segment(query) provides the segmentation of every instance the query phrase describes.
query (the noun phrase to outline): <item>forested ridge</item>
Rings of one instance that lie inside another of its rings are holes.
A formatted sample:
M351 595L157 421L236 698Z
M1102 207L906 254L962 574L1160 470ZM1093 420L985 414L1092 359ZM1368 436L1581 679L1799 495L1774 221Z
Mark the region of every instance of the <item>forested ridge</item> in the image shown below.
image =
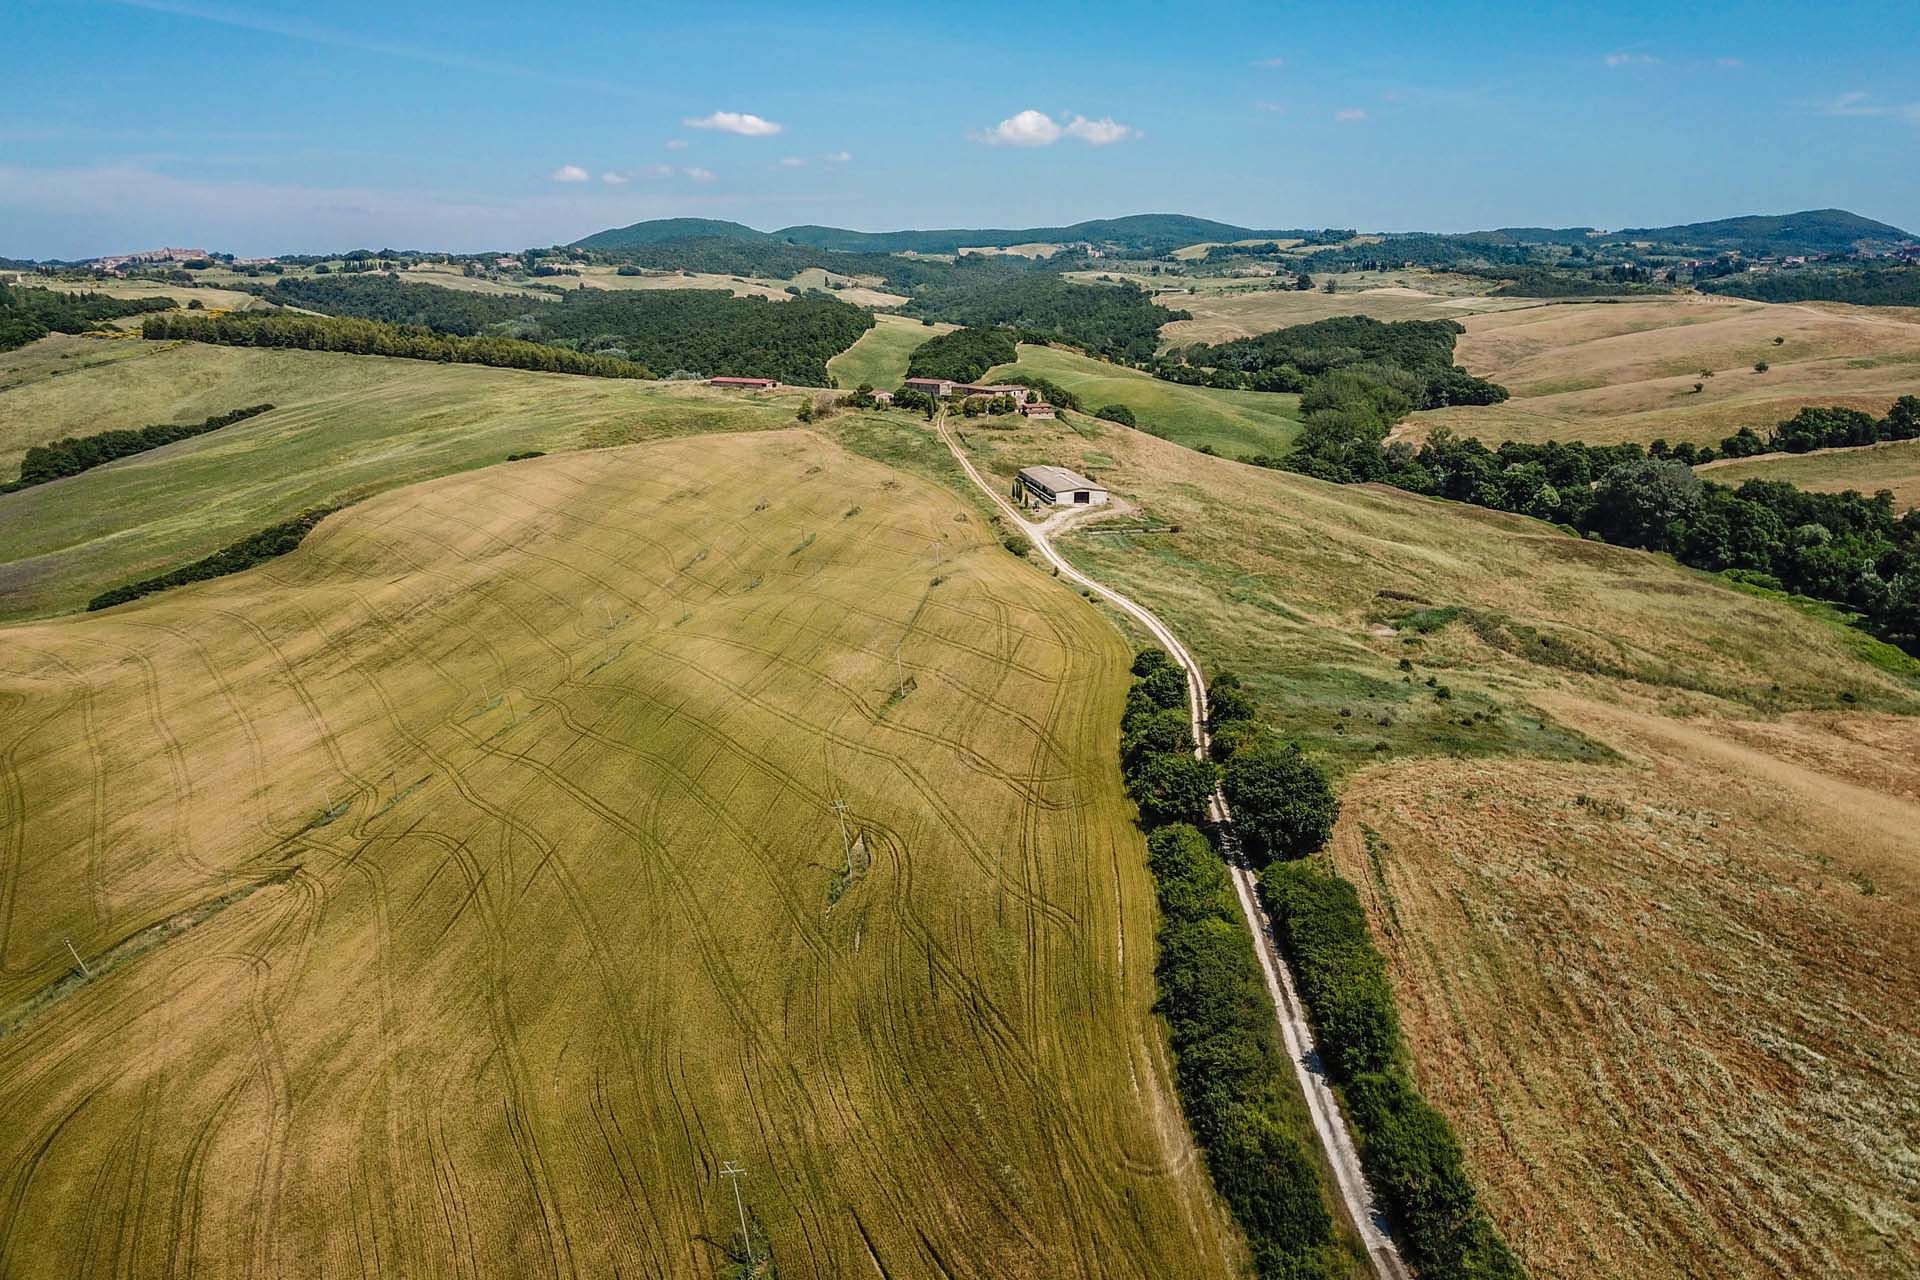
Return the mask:
M386 275L361 274L281 279L260 293L269 302L333 315L353 316L399 326L424 326L438 332L460 336L475 336L493 326L555 303L545 298L484 293L399 280Z
M974 382L996 365L1013 362L1017 357L1016 345L1011 332L989 328L962 328L930 338L911 353L907 369L908 376Z
M1382 376L1391 369L1403 376L1417 409L1454 404L1491 404L1505 400L1508 393L1496 384L1470 374L1452 362L1455 341L1465 328L1453 320L1417 320L1384 322L1362 315L1334 317L1216 345L1197 344L1175 353L1155 367L1155 374L1168 380L1264 391L1306 392L1318 378L1347 369Z
M931 284L920 289L903 309L910 314L977 328L1007 326L1040 340L1060 340L1109 358L1139 363L1151 360L1158 345L1160 325L1192 316L1157 305L1146 291L1133 284L1080 284L1055 274L1031 272L1009 280Z

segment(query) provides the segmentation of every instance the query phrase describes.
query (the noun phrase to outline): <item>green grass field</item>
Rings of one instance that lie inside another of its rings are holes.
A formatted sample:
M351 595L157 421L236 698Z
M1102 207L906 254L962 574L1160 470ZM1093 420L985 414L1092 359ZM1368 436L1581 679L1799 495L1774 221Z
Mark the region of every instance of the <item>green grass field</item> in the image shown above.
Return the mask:
M933 337L953 330L956 326L949 324L924 325L917 319L891 315L878 315L875 325L846 350L828 361L828 371L840 387L852 389L866 382L879 390L896 390L905 378L908 363L913 351Z
M1010 554L948 493L805 432L705 436L490 468L388 493L326 520L301 549L267 567L98 614L0 629L0 884L0 1086L9 1121L0 1131L0 1233L10 1276L72 1275L111 1255L123 1274L237 1276L363 1272L428 1276L725 1274L735 1209L721 1163L736 1160L756 1239L784 1276L1234 1277L1245 1265L1181 1123L1153 1005L1153 894L1115 758L1129 649L1093 608ZM94 975L74 982L69 938Z
M1089 412L1111 403L1124 404L1134 412L1141 428L1194 449L1210 447L1225 457L1285 454L1298 432L1297 396L1185 386L1156 379L1150 375L1060 349L1022 344L1015 364L999 366L987 375L991 379L1015 372L1045 377L1075 393Z
M10 480L27 445L66 435L153 423L195 421L245 404L274 403L277 410L229 428L42 486L0 496L0 620L72 610L102 590L198 558L255 530L315 506L330 505L432 477L499 462L511 451L574 449L704 431L786 425L798 399L783 395L748 398L684 383L643 383L337 354L72 338L60 346L85 343L75 361L105 347L114 358L52 378L45 370L74 364L16 352L12 364L40 374L0 393L0 457Z

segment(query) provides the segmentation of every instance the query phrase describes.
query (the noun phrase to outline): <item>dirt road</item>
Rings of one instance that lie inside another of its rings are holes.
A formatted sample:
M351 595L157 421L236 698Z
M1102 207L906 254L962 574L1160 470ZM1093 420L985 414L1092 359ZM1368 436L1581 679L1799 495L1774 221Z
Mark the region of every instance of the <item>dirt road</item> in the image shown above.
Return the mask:
M1236 893L1249 926L1290 1059L1345 1208L1362 1239L1375 1275L1382 1280L1411 1280L1360 1164L1353 1137L1325 1072L1293 978L1275 944L1271 924L1258 899L1255 875L1242 856L1224 795L1217 787L1210 803L1211 815L1222 833ZM1140 624L1179 663L1187 678L1190 719L1198 756L1204 758L1210 744L1206 728L1206 690L1202 670L1175 633L1147 608L1074 568L1051 544L1047 527L1033 525L979 472L948 428L944 412L936 418L935 428L959 465L1015 527L1021 530L1062 579L1090 591Z

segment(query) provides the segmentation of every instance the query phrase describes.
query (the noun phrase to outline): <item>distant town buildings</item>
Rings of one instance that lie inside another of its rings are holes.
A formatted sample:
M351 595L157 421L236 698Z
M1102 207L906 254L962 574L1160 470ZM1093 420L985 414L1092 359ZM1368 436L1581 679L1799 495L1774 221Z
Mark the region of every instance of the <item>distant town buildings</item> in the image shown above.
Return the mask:
M162 263L175 263L210 259L212 255L204 249L192 248L167 247L155 250L105 257L94 260L93 265L101 270L116 271L127 265L146 265Z

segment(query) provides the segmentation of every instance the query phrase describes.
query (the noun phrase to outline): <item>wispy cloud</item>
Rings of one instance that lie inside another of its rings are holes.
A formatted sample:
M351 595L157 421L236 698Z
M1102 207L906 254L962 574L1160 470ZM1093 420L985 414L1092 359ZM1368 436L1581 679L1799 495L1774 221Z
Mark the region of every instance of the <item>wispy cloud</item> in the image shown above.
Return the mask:
M551 181L562 183L581 183L589 181L591 174L585 169L575 164L565 164L552 171L548 176Z
M1368 112L1362 108L1350 108L1338 109L1334 114L1333 118L1336 122L1349 123L1363 121L1368 118Z
M642 171L647 177L662 178L671 177L675 172L674 165L660 163L645 165Z
M728 132L744 136L761 137L777 135L783 131L783 126L751 113L716 111L706 116L683 119L682 123L687 127Z
M711 170L700 167L688 167L682 171L686 177L695 182L703 184L713 182L717 175Z
M1251 65L1257 68L1268 69L1278 69L1287 65L1287 58L1278 56L1273 56L1255 60Z
M1873 94L1864 90L1854 90L1814 103L1814 114L1828 117L1849 118L1890 118L1920 125L1920 102L1894 103L1881 101Z
M833 165L843 165L851 162L853 158L851 151L842 150L826 154L823 158L826 163Z
M689 144L686 140L675 138L667 141L666 148L670 150L685 150Z
M1743 68L1746 64L1741 58L1730 56L1722 56L1714 59L1715 65L1723 68L1734 69Z
M1255 109L1263 112L1274 113L1284 113L1287 109L1284 104L1272 101L1260 100L1253 103Z
M1092 120L1076 113L1070 114L1063 125L1045 113L1031 107L1009 117L990 129L975 131L968 135L972 140L995 146L1042 147L1052 145L1067 136L1094 146L1102 146L1143 136L1139 130L1106 117Z
M1660 61L1657 57L1641 52L1617 51L1606 54L1604 58L1605 66L1614 67L1641 65L1653 65Z
M787 156L782 158L777 162L780 167L795 169L804 167L809 163L805 158L796 156Z
M601 182L606 185L625 185L631 180L630 175L615 171L608 171L601 174Z

